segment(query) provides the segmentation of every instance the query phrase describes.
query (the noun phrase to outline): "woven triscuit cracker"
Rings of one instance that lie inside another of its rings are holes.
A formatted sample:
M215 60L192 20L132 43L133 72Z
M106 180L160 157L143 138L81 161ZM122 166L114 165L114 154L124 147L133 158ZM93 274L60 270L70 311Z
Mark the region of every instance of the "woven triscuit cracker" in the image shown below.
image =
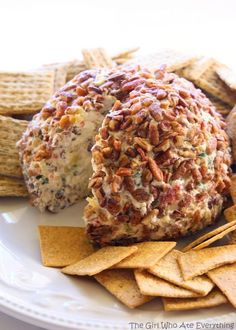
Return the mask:
M24 181L19 179L7 177L0 176L0 197L4 197L8 196L9 197L24 197L28 196L28 192L25 185Z
M155 70L159 68L161 65L165 64L167 67L167 71L171 72L177 70L178 70L191 64L196 61L196 57L189 55L183 54L179 52L172 50L164 50L159 52L150 54L138 57L126 62L126 64L138 64L143 66L146 67L151 70Z
M56 63L54 64L50 64L44 65L44 69L47 70L54 70L54 77L53 92L56 92L57 90L65 85L68 71L68 68L69 64L65 63Z
M118 59L132 58L135 52L136 53L139 49L139 47L133 47L135 48L131 48L121 52L113 56L112 55L112 59L116 61Z
M43 70L40 70L32 72L0 72L0 114L6 115L19 114L26 114L35 113L40 110L50 97L52 95L54 86L54 70L47 71Z
M224 102L232 106L236 103L236 93L229 89L224 82L221 81L218 76L216 72L216 70L222 65L216 61L214 61L204 72L198 79L195 79L195 84L205 91L209 93Z
M81 72L89 68L85 63L84 61L76 59L67 63L67 72L66 81L68 81ZM129 59L133 58L134 54L139 48L138 47L136 48L129 49L113 56L110 58L115 62L111 64L113 65L112 66L126 63ZM109 58L108 63L109 66L111 63ZM106 57L107 58L108 58L107 54Z
M216 110L224 116L228 115L232 109L232 106L231 106L220 100L210 95L209 96L206 92L206 95L209 99L213 105L214 107L215 105Z
M226 66L222 65L216 71L221 80L230 88L236 92L236 72Z
M0 175L11 176L21 178L22 176L21 165L20 167L19 157L16 145L17 141L20 139L27 126L28 122L23 120L19 120L9 117L1 116L0 114Z
M197 79L211 66L214 61L212 58L206 57L201 57L201 58L197 60L190 65L189 65L181 70L182 71L178 72L180 76L181 76L192 81L196 80Z
M85 64L89 69L96 68L111 68L117 65L115 63L107 54L106 51L102 48L96 48L90 50L86 49L82 50L82 52L84 59Z
M87 69L87 68L84 62L79 60L74 60L72 61L67 63L67 69L66 82L74 78L74 76L75 76L81 72Z

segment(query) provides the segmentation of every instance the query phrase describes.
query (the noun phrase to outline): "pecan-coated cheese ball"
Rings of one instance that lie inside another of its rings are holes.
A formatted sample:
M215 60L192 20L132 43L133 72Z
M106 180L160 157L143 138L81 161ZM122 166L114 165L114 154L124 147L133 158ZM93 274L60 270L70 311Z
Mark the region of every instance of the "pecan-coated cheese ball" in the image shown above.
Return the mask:
M46 209L56 212L76 202L88 194L88 179L92 175L91 156L91 148L94 142L94 138L106 114L117 100L124 102L134 88L148 80L152 76L145 69L135 68L104 70L90 70L82 72L64 86L49 100L40 113L34 116L18 145L22 168L26 184L31 197L31 203L42 211Z
M167 74L163 69L156 72L156 77L151 76L136 84L136 78L131 80L130 84L133 88L124 102L116 101L112 109L106 116L96 138L96 142L92 149L92 157L93 175L90 181L93 197L88 199L89 202L85 210L85 218L87 225L87 232L91 240L96 244L102 245L111 244L125 244L147 240L171 239L183 236L190 232L194 232L214 222L222 210L222 206L230 184L230 170L231 158L228 138L225 132L225 123L205 95L191 83L173 74Z

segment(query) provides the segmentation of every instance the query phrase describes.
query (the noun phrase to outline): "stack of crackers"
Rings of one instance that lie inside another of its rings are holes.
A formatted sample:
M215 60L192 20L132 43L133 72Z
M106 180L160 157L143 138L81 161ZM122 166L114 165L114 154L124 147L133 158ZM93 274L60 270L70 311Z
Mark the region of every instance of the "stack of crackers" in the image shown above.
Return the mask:
M79 277L86 276L94 279L126 306L130 308L136 308L156 298L161 298L164 306L165 311L185 310L214 307L223 304L230 303L236 308L236 244L230 244L211 247L207 247L236 229L236 219L200 237L181 250L176 249L176 242L171 241L153 242L143 242L128 246L109 246L95 250L88 240L84 228L72 227L40 226L39 231L42 261L44 266L61 268L62 273ZM226 218L231 219L226 213Z
M24 182L18 155L16 144L21 137L33 115L39 112L54 92L64 85L77 74L82 71L92 67L112 67L120 65L131 59L138 48L128 50L116 55L112 57L108 56L104 49L98 48L91 50L83 50L83 54L84 60L76 60L65 63L58 63L45 65L37 70L24 72L0 72L0 196L11 196L26 197L28 193Z

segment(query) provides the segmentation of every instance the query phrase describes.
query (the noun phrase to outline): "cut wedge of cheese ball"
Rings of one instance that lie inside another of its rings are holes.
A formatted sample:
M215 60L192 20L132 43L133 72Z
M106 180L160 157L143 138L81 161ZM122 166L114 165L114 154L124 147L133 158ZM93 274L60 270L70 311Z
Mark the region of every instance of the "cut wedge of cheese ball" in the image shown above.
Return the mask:
M93 197L88 199L84 217L87 225L87 232L90 238L94 243L102 246L108 244L126 244L142 241L176 238L198 230L214 222L221 211L225 196L228 192L230 184L230 170L231 158L228 138L225 132L225 123L205 95L191 83L173 74L169 74L162 70L158 70L155 77L151 76L135 85L136 78L129 83L134 87L129 92L129 96L121 104L116 102L111 111L106 115L92 150L93 175L90 181Z
M32 204L42 211L46 209L55 212L73 204L88 194L88 179L92 175L91 156L91 150L96 135L105 115L112 107L129 98L129 94L137 86L148 80L152 75L145 70L137 67L120 70L90 70L82 72L70 81L53 96L44 107L40 113L34 116L18 145L21 163L24 176L31 199Z

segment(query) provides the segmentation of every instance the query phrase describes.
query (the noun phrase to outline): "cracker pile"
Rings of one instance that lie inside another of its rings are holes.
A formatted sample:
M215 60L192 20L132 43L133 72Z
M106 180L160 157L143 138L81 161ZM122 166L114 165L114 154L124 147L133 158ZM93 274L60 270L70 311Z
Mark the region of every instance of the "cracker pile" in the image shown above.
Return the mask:
M193 242L181 251L176 249L176 242L143 242L128 246L109 246L96 250L90 244L83 228L71 227L39 226L39 233L42 261L44 266L62 267L61 272L75 277L88 276L95 279L108 291L129 308L135 308L158 297L162 299L165 311L207 308L225 304L229 302L236 308L236 244L205 248L209 244L209 237L215 241L222 237L227 232L235 230L235 220L212 231Z

